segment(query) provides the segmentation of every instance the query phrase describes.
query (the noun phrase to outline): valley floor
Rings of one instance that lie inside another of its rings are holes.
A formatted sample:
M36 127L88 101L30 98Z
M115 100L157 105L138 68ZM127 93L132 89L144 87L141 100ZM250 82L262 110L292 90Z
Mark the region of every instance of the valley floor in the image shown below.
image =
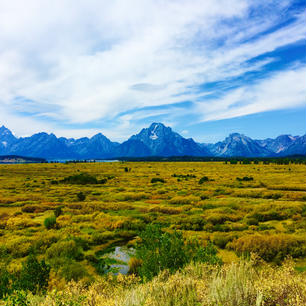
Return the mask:
M82 296L99 295L100 302L87 305L111 305L110 300L118 301L113 305L210 305L262 305L255 302L268 292L274 297L276 291L293 292L299 301L286 304L267 302L263 305L305 305L305 277L302 272L306 269L306 166L295 164L284 165L268 164L226 164L222 162L119 162L115 163L46 164L0 165L0 267L12 275L18 275L30 254L34 253L39 261L43 260L51 267L48 283L51 298L53 289L66 290L68 295ZM194 239L201 245L206 245L209 240L216 245L227 272L206 273L207 266L190 266L172 276L162 274L150 283L141 284L131 276L122 276L122 285L119 278L105 285L104 270L100 263L128 265L125 261L114 261L106 256L119 246L134 247L139 235L150 224L158 224L166 231L180 231L186 239ZM262 259L274 265L281 265L288 256L294 259L290 266L296 271L269 267L258 279L253 279L254 271L245 262L239 263L239 257L254 253ZM236 274L230 269L251 269L250 279L233 280ZM247 301L234 304L225 302L235 290L229 286L234 286L238 296L245 296ZM118 299L111 297L104 303L104 289L106 300L111 291L119 290ZM82 289L80 284L66 285L71 281L92 284L88 289ZM282 287L278 274L287 277L289 284ZM79 303L55 304L47 302L48 298L40 305L84 305ZM178 301L171 300L169 296L177 289L177 293L188 297L177 296ZM223 296L220 303L215 300L219 294ZM117 289L106 289L116 283ZM251 295L252 304L246 298ZM215 289L210 288L211 283L215 284ZM210 273L214 279L209 279ZM272 287L268 288L268 281Z

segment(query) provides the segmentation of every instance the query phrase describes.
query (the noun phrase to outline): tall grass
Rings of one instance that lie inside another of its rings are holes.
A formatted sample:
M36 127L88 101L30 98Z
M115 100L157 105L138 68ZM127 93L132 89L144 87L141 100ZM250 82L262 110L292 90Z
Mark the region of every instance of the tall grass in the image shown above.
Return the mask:
M72 282L66 285L62 291L52 291L43 297L29 294L26 299L27 306L55 306L59 305L68 306L185 306L306 306L306 275L295 271L293 267L293 262L288 261L278 268L263 263L258 264L256 260L242 260L221 267L195 263L191 264L174 274L164 271L147 283L141 283L138 278L133 275L125 276L119 275L118 277L110 276L98 279L90 285L80 282ZM15 305L7 301L8 306Z

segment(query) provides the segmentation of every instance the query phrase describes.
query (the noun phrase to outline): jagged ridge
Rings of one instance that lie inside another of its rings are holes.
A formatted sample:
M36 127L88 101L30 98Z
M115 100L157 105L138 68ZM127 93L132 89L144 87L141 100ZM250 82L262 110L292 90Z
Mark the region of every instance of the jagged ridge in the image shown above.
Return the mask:
M186 139L161 123L152 123L150 127L142 129L138 134L132 136L126 141L120 144L112 141L100 133L90 138L68 139L63 137L57 138L54 134L38 133L31 136L18 138L14 136L12 132L4 126L0 127L0 155L13 155L32 156L50 159L76 159L129 157L164 156L212 156L229 157L233 156L246 157L264 157L283 156L299 154L306 155L306 135L302 136L281 135L274 139L254 140L244 135L236 133L230 134L224 141L213 144L201 144L196 142L191 138Z

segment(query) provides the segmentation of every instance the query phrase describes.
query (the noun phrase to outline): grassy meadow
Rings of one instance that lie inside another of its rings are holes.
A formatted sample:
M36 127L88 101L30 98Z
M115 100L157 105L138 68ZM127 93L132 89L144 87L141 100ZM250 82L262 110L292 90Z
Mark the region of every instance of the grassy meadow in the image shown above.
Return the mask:
M45 262L48 268L47 296L29 296L25 304L14 302L28 294L18 290L19 297L11 297L10 305L191 305L305 305L306 293L305 275L306 265L306 165L292 164L287 165L265 164L232 164L221 162L112 162L108 163L31 164L0 165L0 265L3 285L5 283L4 270L11 275L21 275L28 257L34 254L39 262ZM127 276L107 274L106 266L126 263L105 256L119 246L135 247L140 241L139 235L151 224L160 226L166 232L180 232L185 241L196 241L201 247L213 243L223 264L219 267L200 263L190 263L173 274L164 271L149 282L144 282L137 276L137 267L142 265L131 254L130 271L136 272ZM177 300L168 300L175 290L182 296L174 295ZM283 292L284 296L280 301L279 295L275 292Z

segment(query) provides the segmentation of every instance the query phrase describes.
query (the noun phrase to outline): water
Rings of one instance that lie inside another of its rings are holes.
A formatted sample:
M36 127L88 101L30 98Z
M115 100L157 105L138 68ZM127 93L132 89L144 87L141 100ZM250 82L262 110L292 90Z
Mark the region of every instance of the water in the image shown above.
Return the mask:
M119 162L119 160L110 160L94 159L87 159L85 160L77 160L76 163L88 163L95 162L99 163L104 162ZM72 159L48 159L47 161L50 163L64 163L69 162L73 163L75 161Z
M107 254L104 256L106 257L120 261L121 263L111 264L109 270L111 272L115 275L119 274L127 274L129 270L128 262L135 252L134 248L129 248L125 246L117 246L114 251Z

